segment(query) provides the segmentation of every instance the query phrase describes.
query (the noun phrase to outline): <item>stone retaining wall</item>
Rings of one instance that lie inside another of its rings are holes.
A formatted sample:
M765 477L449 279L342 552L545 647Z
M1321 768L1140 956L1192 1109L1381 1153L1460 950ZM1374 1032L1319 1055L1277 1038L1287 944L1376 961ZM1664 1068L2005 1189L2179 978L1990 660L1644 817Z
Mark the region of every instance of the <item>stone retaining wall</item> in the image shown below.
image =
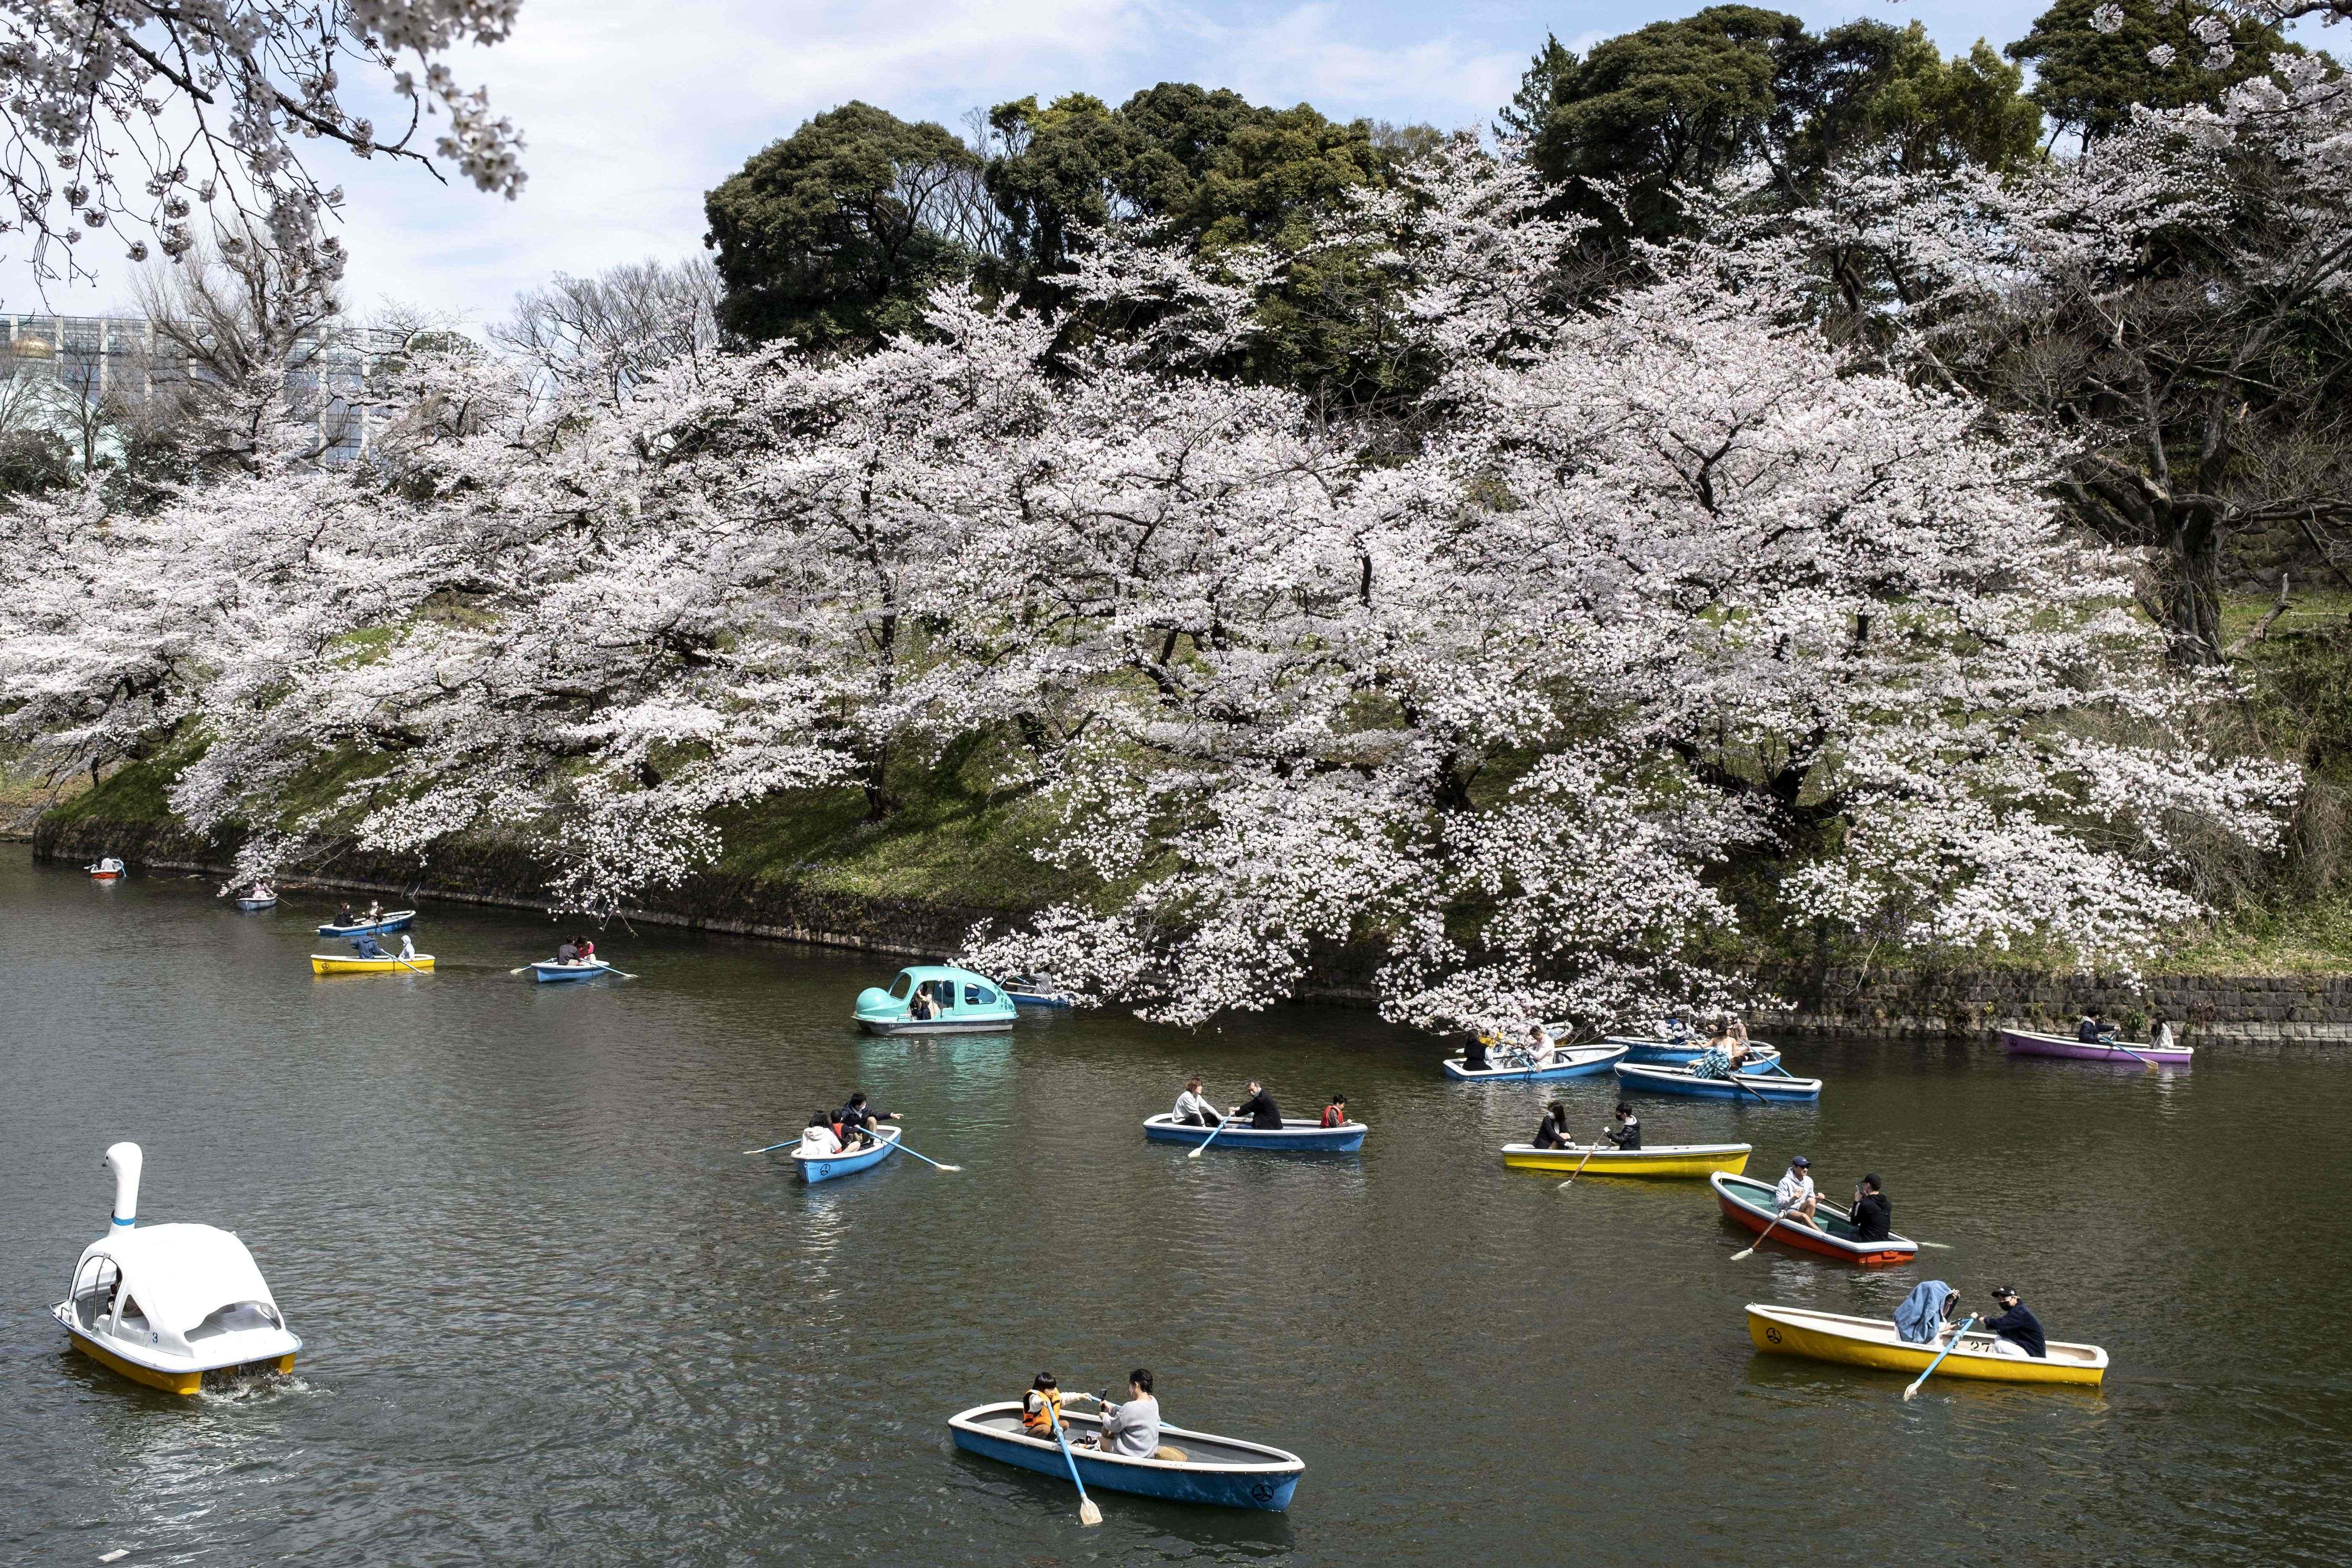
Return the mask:
M2115 979L2016 971L1872 971L1787 967L1759 971L1759 986L1789 1005L1758 1018L1758 1032L1979 1038L2005 1025L2067 1034L2084 1010L2095 1009L2139 1034L2152 1011L2170 1018L2184 1041L2291 1041L2352 1045L2352 977L2291 978L2158 975L2137 992ZM831 893L781 881L706 872L662 893L658 907L625 910L632 922L688 927L918 957L951 954L975 922L1018 915L981 906ZM443 847L425 868L347 849L330 852L280 883L543 910L549 868L512 847L476 842ZM110 853L133 865L226 875L232 853L172 825L42 820L32 835L36 858L85 862ZM1321 954L1303 994L1312 1000L1368 1005L1373 996L1367 954Z

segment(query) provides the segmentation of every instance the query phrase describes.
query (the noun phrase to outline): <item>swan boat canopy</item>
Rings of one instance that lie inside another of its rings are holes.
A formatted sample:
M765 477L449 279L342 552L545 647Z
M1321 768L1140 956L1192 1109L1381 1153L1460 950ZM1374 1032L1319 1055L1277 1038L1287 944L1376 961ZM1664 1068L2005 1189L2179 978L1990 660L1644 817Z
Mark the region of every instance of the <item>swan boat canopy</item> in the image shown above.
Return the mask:
M114 1216L107 1233L81 1252L66 1300L50 1310L76 1349L136 1382L173 1394L194 1394L208 1375L228 1377L260 1371L289 1372L302 1342L288 1330L251 1253L234 1233L194 1223L137 1226L135 1213L142 1156L136 1143L120 1142L105 1152L118 1185Z

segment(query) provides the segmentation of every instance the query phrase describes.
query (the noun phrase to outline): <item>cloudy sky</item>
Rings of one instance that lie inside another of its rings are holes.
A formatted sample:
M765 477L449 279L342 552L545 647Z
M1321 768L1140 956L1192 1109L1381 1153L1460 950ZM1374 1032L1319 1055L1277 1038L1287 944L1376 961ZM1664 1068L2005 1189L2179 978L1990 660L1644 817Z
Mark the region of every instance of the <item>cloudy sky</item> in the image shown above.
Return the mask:
M1112 101L1162 79L1230 87L1264 104L1310 102L1328 114L1456 126L1486 124L1548 30L1576 47L1699 6L1641 0L1539 5L1517 0L1239 2L1229 0L853 0L782 5L737 0L524 0L516 34L504 46L461 53L451 63L460 79L488 84L494 107L525 129L529 185L515 203L436 184L419 170L319 153L318 172L347 186L346 235L355 255L349 297L358 309L390 299L482 321L504 314L515 292L558 271L590 272L625 260L684 255L701 245L701 193L809 116L854 98L953 127L968 108L1081 89ZM1789 7L1818 27L1864 14L1898 23L1918 17L1948 50L1964 49L1980 35L1998 46L2024 34L2042 3L1848 0ZM102 281L49 296L55 309L90 312L128 303L122 276L91 247ZM0 261L0 310L42 310L18 269Z

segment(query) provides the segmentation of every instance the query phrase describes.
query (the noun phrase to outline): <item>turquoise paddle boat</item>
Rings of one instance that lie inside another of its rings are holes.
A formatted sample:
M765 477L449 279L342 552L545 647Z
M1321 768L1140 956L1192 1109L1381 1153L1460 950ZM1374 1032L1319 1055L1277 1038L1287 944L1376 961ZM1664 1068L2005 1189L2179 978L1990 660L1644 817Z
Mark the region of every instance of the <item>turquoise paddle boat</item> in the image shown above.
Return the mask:
M888 989L868 988L858 995L854 1016L861 1028L877 1035L929 1034L1007 1029L1018 1019L1015 1005L995 980L953 966L919 965L902 969Z

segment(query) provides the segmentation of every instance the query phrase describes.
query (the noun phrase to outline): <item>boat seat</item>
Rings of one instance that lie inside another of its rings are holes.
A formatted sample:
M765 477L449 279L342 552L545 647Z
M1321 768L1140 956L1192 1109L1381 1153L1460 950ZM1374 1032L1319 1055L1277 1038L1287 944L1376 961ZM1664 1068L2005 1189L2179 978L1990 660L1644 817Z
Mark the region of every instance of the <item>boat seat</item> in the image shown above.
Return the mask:
M1161 1445L1155 1449L1151 1457L1156 1460L1173 1462L1187 1462L1188 1457L1183 1450L1168 1445Z

